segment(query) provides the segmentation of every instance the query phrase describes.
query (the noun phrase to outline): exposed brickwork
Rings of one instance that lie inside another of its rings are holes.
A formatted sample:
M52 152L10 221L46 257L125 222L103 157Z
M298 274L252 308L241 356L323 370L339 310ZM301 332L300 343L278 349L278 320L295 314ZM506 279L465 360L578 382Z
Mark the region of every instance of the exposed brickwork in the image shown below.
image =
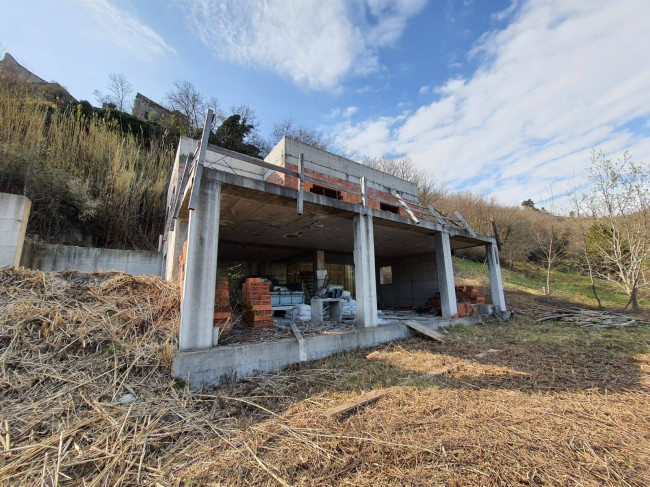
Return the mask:
M271 300L269 283L259 278L247 278L242 289L242 298L245 310L242 320L245 325L252 328L273 328L273 311L271 305Z
M353 193L361 191L358 183L354 183L320 173L309 169L305 169L305 175L313 177L323 182L323 186L328 187L327 183L333 184L350 190L350 192L340 191L340 199L348 203L361 204L361 196ZM368 206L375 209L380 209L381 203L377 198L383 199L398 208L398 214L404 216L408 216L405 210L400 204L398 200L388 193L369 188L368 191ZM299 179L293 176L278 172L274 172L266 181L269 182L297 189L299 188ZM309 193L316 183L304 181L304 191ZM290 164L286 164L286 169L298 171L298 167Z
M455 288L457 301L458 314L454 316L454 318L463 317L477 314L476 306L471 305L484 304L486 300L485 296L481 295L475 287L467 285L468 286L456 286ZM426 307L441 307L441 300L440 293L436 292L426 303Z
M229 286L228 278L223 276L218 276L217 279L215 294L215 304L213 320L213 326L220 328L219 335L224 335L229 333L233 325L232 316L232 309L230 305Z

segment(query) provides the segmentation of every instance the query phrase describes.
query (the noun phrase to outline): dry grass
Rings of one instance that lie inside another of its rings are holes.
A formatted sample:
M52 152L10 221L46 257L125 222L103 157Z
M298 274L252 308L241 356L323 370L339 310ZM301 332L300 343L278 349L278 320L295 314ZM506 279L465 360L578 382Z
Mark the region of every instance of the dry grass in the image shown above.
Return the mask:
M95 245L112 248L136 248L155 249L164 224L165 202L174 155L173 150L166 147L164 138L147 145L140 135L120 132L115 122L96 116L86 117L81 114L59 109L51 111L40 101L33 99L26 93L0 86L0 190L25 195L33 201L27 229L30 235L38 234L43 240L61 243L62 233L78 231L92 238Z
M552 324L536 324L524 315L509 323L456 329L444 345L418 338L380 347L379 360L365 361L366 351L343 354L201 393L191 393L168 376L178 300L176 287L154 278L134 278L118 274L45 273L4 270L0 271L0 385L1 403L0 484L15 485L390 485L650 485L650 331L646 328L591 330ZM387 394L377 402L339 420L326 418L324 410L371 389L385 389ZM129 393L136 397L133 403L121 404L118 399Z

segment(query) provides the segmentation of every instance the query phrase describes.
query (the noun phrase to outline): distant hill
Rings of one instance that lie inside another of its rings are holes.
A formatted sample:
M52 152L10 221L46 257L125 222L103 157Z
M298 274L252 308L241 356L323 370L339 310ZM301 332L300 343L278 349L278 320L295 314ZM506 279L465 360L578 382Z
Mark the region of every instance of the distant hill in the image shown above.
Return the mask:
M64 87L57 83L51 82L47 82L17 62L9 53L5 53L4 57L0 62L0 83L7 85L29 86L34 89L37 93L42 94L48 101L59 104L76 103L77 101Z

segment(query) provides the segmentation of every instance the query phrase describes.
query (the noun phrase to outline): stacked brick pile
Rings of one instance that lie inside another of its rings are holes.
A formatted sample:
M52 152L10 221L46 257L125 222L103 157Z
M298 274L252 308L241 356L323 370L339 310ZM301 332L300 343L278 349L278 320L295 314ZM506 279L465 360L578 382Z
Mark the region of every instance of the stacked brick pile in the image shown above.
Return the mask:
M457 300L458 317L468 316L475 313L476 310L471 306L474 304L484 304L486 300L485 296L481 295L474 286L466 285L464 286L456 286L455 288ZM441 299L439 291L426 301L426 307L432 307L441 308Z
M243 286L242 293L242 298L245 311L242 318L244 324L249 327L254 328L271 328L274 326L269 283L264 281L260 278L247 278Z
M233 322L231 317L232 313L232 309L230 305L229 286L228 278L223 276L218 276L217 279L215 295L215 304L213 320L213 326L220 328L219 334L222 335L229 333L233 326Z
M485 296L481 295L478 291L474 286L467 285L465 286L455 286L456 291L457 301L463 301L468 302L472 304L485 304L486 300Z

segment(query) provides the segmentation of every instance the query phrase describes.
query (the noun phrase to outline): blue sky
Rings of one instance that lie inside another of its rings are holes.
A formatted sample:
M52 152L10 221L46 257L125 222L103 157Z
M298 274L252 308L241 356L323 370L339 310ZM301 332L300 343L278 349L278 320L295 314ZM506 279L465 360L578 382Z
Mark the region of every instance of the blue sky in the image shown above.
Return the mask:
M168 2L145 0L24 0L4 5L0 23L0 42L18 61L43 78L60 82L76 97L94 102L93 89L105 90L109 73L123 73L138 91L161 103L175 80L188 79L207 95L217 97L222 109L245 103L257 111L263 136L280 120L287 118L333 135L341 148L365 154L409 154L416 165L429 170L453 190L467 189L496 197L504 203L517 204L528 198L543 202L550 190L560 195L570 183L583 181L590 150L596 146L615 156L628 149L637 160L650 160L650 6L647 0L392 0L176 0Z

